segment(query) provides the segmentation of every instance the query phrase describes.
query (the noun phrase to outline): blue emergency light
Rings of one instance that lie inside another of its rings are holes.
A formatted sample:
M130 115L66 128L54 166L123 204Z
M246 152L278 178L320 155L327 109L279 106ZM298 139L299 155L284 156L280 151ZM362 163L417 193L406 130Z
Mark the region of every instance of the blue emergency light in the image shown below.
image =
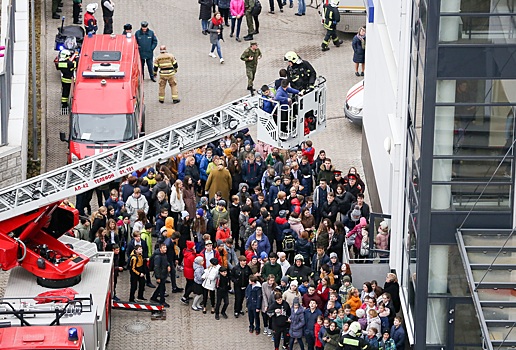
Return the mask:
M77 341L78 339L78 332L77 328L70 328L68 331L68 340L71 341Z

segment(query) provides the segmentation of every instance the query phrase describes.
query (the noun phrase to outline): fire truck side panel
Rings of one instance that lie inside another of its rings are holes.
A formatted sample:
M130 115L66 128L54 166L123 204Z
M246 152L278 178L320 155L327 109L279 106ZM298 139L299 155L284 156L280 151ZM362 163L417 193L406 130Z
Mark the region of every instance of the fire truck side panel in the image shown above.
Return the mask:
M31 350L35 349L46 350L80 350L85 349L83 333L81 327L58 326L52 327L47 327L35 326L33 327L20 327L0 328L0 349L5 350ZM69 339L69 329L76 328L76 340Z
M109 252L99 252L96 257L92 257L86 266L82 275L82 281L71 288L78 292L78 297L88 297L91 293L93 302L90 313L88 307L84 308L82 313L70 316L66 315L60 319L60 325L80 326L84 331L86 349L105 349L108 338L109 317L106 305L111 303L113 264L113 254ZM5 292L4 298L17 298L21 301L35 303L32 298L43 292L51 290L40 286L35 283L34 276L21 267L15 267L11 272ZM56 318L51 314L38 314L26 319L32 325L47 326ZM12 326L21 324L15 317L8 317L3 321L11 321ZM49 304L37 304L30 307L39 308ZM20 306L18 300L11 300L16 307Z

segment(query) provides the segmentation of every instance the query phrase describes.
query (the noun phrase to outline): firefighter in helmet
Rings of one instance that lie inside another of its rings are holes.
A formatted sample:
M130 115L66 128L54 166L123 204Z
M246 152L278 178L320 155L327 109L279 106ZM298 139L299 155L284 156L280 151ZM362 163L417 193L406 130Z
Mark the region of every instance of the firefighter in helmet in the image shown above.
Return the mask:
M59 54L59 60L57 64L57 68L61 73L61 80L62 88L61 103L62 113L65 114L68 107L68 102L71 86L72 81L74 77L74 72L76 68L76 62L75 57L68 49L62 49Z
M343 42L343 40L339 40L336 29L337 23L340 22L340 14L338 8L339 0L330 0L329 3L323 6L324 22L324 27L327 31L325 36L321 45L322 51L327 51L330 49L328 45L330 40L332 40L335 46L339 47Z
M179 103L180 99L178 98L177 83L175 77L178 67L177 62L175 58L172 54L167 52L167 49L165 45L160 45L160 53L154 61L154 76L156 76L159 69L159 102L164 104L165 94L165 90L167 82L170 86L172 91L172 100L174 104Z
M98 7L98 3L91 3L86 6L86 13L84 16L84 23L86 34L93 33L91 34L96 34L97 30L98 30L97 21L94 15L95 12Z
M284 55L284 60L288 62L287 75L291 85L291 87L302 92L306 92L314 88L314 86L316 79L316 72L312 65L308 61L302 60L294 51L289 51Z
M361 337L361 333L362 329L360 323L354 320L349 327L349 331L344 335L340 338L339 345L341 350L373 350L372 346L365 340Z

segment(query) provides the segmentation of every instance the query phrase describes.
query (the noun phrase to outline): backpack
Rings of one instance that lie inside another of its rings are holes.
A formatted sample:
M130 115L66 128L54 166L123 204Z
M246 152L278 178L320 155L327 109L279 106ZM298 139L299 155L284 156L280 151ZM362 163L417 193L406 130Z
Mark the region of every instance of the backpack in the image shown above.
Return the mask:
M154 271L155 265L155 257L159 255L159 249L157 253L156 250L151 256L149 260L148 268L150 272Z
M255 2L254 6L251 10L251 15L254 16L258 16L261 12L262 8L261 4L259 0L255 0Z
M285 252L291 252L295 251L295 238L291 235L287 235L284 239L282 243L284 253Z

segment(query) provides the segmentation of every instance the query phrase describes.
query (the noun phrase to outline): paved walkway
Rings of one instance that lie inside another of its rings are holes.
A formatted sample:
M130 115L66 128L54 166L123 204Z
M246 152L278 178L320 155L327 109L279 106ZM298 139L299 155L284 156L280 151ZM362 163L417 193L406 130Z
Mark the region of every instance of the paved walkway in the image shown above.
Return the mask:
M229 30L224 33L225 41L221 44L225 65L220 65L219 60L208 57L210 46L208 37L201 34L198 5L196 1L175 0L147 2L130 0L116 3L114 26L116 32L121 33L124 23L133 23L133 28L138 29L140 21L146 20L157 35L160 44L165 44L176 57L179 65L178 80L181 103L172 106L168 89L165 105L159 105L157 96L158 84L145 80L145 101L147 108L147 131L151 132L193 116L246 94L246 81L244 65L238 57L249 44L245 42L239 43L229 37ZM276 79L279 69L286 67L283 56L288 50L294 50L303 58L309 60L319 73L328 79L328 128L313 139L316 150L324 149L339 169L346 170L352 165L361 170L361 131L343 118L343 105L346 91L361 78L354 77L352 64L351 35L341 35L345 42L340 48L331 47L330 51L323 53L319 49L324 33L316 10L308 7L306 16L294 17L295 9L286 8L284 13L268 14L268 1L262 0L263 10L260 16L260 34L255 36L263 55L258 68L255 88ZM113 310L111 339L109 345L109 350L128 349L238 349L273 349L270 337L251 335L247 332L247 316L236 319L232 316L226 320L216 321L212 314L203 315L179 303L179 295L173 294L167 299L172 306L168 311L167 321L151 321L148 313ZM46 2L46 22L43 39L46 46L46 83L42 91L46 106L46 171L51 170L66 164L66 144L59 141L59 131L68 131L68 116L60 116L60 78L52 63L56 53L53 48L55 34L60 21L50 19L50 1ZM118 294L122 298L128 298L128 273L124 271L119 280ZM62 13L67 16L66 25L71 23L71 2L66 2ZM242 27L243 37L247 31L244 20ZM232 315L232 297L228 314ZM147 289L145 294L148 298L152 292ZM101 9L96 18L101 19ZM179 284L185 286L182 277Z

